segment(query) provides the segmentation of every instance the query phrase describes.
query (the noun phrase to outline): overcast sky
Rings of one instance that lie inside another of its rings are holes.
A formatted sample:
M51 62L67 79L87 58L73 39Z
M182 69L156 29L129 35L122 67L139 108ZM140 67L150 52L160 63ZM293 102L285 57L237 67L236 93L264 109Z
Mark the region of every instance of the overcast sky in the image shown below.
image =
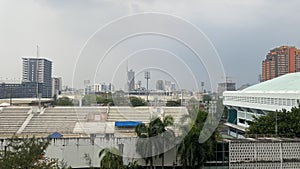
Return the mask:
M40 56L45 57L53 61L53 76L62 76L64 85L72 86L72 81L78 88L83 82L81 78L74 79L75 66L81 51L89 38L101 27L118 18L144 12L159 12L180 17L193 24L204 33L214 46L219 55L226 74L240 86L241 84L258 82L258 76L261 72L261 63L268 51L273 48L282 45L294 45L300 48L300 0L289 0L285 1L275 0L209 0L205 1L197 0L186 1L164 0L102 0L28 0L24 1L8 0L0 0L0 82L7 79L20 79L22 70L21 58L25 56L36 56L36 44L40 45ZM177 62L169 62L171 54L165 51L177 51L175 55L182 56L192 55L179 49L178 44L162 38L158 40L152 37L145 38L123 43L122 48L130 49L127 56L135 50L147 48L162 48L166 50L154 50L147 52L143 52L138 56L133 56L128 62L129 67L141 73L143 66L139 63L154 55L164 57L166 65L171 64L175 69L171 68L156 78L187 82L188 69L182 68L186 73L176 73ZM203 72L203 75L195 70L197 65L190 64L190 66L197 81L207 81L208 75L205 71L205 66L199 64L199 72ZM103 77L94 72L85 72L82 74L92 74L94 78L90 81L114 82L114 80ZM120 70L111 70L125 78L125 74L121 72L126 69L126 62L119 59ZM196 88L190 85L182 83L181 88ZM89 68L91 60L81 64ZM124 52L116 50L114 55L119 55ZM160 46L154 45L160 42L165 43ZM101 74L107 74L108 68ZM131 29L130 25L123 29ZM86 55L91 54L89 50ZM158 61L153 64L158 65ZM154 65L150 64L148 68Z

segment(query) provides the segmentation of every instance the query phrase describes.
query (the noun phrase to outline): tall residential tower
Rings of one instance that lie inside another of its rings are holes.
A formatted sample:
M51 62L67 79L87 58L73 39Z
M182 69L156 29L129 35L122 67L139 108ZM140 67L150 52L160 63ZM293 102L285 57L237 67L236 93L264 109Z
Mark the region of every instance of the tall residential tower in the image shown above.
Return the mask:
M269 80L274 78L288 73L299 72L300 72L300 50L295 47L291 46L282 46L273 49L269 51L270 52L266 55L266 59L262 62L262 79L260 80L264 81Z

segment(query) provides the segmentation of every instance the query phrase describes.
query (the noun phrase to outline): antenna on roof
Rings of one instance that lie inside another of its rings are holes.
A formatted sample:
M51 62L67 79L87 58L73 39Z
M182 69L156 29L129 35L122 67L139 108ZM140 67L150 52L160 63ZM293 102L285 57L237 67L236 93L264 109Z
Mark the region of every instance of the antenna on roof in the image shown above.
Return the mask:
M37 63L36 67L37 71L36 69L36 85L37 87L36 92L37 98L39 99L38 101L38 106L40 111L41 103L41 102L40 98L41 100L40 96L41 98L39 91L39 46L37 43L37 58L36 65Z
M37 43L37 60L39 57L39 45Z
M39 47L37 43L37 47L36 45L37 49L36 54L37 59L36 62L36 80L35 78L36 84L36 98L38 98L38 65L39 51Z

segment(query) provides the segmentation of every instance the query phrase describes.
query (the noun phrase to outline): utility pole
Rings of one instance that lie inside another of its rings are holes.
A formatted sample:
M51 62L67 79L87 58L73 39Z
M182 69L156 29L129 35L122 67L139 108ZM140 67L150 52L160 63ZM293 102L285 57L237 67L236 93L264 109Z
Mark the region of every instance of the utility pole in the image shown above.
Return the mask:
M277 111L274 113L276 113L275 116L276 120L275 118L276 122L275 127L275 134L277 138L278 132L278 124L277 120L278 122L277 117Z
M10 89L10 106L12 106L12 86Z
M147 87L146 85L147 89L147 94L146 92L147 96L147 104L149 102L149 98L148 100L149 94L149 87L148 89L149 85L148 87L148 82L150 78L150 73L151 72L147 71L145 73L145 78L147 81Z

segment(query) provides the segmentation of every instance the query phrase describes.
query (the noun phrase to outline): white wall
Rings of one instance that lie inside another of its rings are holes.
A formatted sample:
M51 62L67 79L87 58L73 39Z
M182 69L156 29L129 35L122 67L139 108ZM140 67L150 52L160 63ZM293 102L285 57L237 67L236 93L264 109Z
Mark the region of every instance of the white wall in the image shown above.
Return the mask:
M91 158L94 167L99 167L100 163L99 154L100 150L107 147L114 147L118 148L118 144L124 144L123 156L124 165L131 161L135 157L140 156L136 152L135 146L136 138L112 138L108 139L104 138L95 138L94 143L90 138L66 139L55 139L51 140L51 145L47 148L46 155L48 157L55 158L66 161L68 164L75 168L84 167L88 167L84 158L83 158L85 153L89 154ZM175 149L172 149L166 153L165 158L165 166L172 166L176 159L176 153ZM161 165L161 160L162 159L158 158L154 161L156 165ZM145 165L143 159L137 159L141 165Z

